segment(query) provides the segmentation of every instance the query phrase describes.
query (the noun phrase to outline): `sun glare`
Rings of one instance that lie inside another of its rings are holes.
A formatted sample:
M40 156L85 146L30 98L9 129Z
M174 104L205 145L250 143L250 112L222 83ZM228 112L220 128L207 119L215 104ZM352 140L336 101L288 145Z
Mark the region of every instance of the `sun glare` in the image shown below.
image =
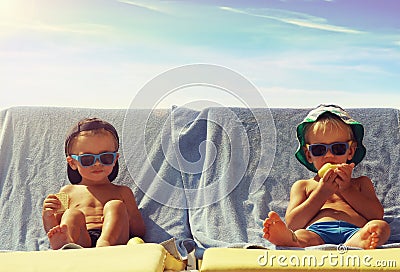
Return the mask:
M24 22L29 21L33 17L34 13L34 0L25 0L27 1L17 0L10 1L8 0L0 0L0 21L4 24L12 24Z

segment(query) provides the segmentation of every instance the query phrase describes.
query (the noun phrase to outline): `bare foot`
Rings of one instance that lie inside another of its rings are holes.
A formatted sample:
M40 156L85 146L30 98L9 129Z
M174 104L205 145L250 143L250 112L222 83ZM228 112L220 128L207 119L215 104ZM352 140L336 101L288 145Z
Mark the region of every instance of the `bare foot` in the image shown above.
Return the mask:
M278 246L294 246L298 247L299 243L295 235L287 226L282 220L276 212L272 211L268 213L268 218L266 218L263 225L264 225L263 231L264 233L263 237L272 243Z
M51 248L54 249L59 249L66 244L71 243L72 241L67 225L63 225L63 226L58 225L52 228L51 228L47 234L48 237L50 241Z
M99 239L96 244L96 247L102 247L111 246L111 243L107 242L109 241L106 241Z
M359 247L365 249L374 249L379 245L380 235L380 229L378 225L374 224L367 224L350 238L345 244L346 246L350 246Z

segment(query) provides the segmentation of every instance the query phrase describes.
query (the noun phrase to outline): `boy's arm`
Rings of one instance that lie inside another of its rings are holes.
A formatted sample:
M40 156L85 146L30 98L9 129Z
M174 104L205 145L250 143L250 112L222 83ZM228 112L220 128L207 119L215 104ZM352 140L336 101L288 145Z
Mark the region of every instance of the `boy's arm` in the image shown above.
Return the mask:
M290 201L287 209L285 218L288 228L295 231L295 230L304 228L311 219L315 217L327 200L334 192L330 188L326 188L327 186L319 182L317 187L310 192L312 193L307 193L307 186L310 181L308 180L301 180L294 183L291 189L290 196Z
M345 200L352 208L369 221L375 219L383 219L384 212L383 207L376 195L374 187L371 180L367 176L363 176L358 178L359 186L349 186L344 189L339 191L342 196Z
M58 199L57 194L49 194L45 199L43 203L42 215L42 219L44 227L46 233L52 228L60 224L61 218L63 214L63 212L59 212L59 208L60 209L62 204L60 200ZM71 190L73 185L66 185L60 189L59 193L64 193L70 196Z
M46 232L46 234L49 230L58 225L61 219L62 214L58 214L57 211L60 208L61 204L55 194L49 194L45 199L43 203L42 216L43 225Z
M127 207L129 218L129 224L130 232L131 236L136 236L143 237L145 234L145 226L144 221L140 212L137 205L134 195L132 191L129 187L123 186L122 189L124 201Z

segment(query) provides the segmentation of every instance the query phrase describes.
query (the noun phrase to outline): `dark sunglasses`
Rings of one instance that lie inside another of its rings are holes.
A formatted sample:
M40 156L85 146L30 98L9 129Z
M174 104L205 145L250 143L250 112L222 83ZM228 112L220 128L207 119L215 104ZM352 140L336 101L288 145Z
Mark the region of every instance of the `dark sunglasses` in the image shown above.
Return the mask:
M96 160L99 160L100 163L107 166L111 165L115 162L116 158L117 152L103 152L105 153L95 154L90 154L74 155L70 155L71 157L72 158L76 160L80 163L82 167L89 167L95 164Z
M330 144L307 144L306 146L313 156L317 157L319 156L323 156L327 153L328 149L329 149L332 154L340 156L345 154L349 148L351 141L347 142L338 142Z

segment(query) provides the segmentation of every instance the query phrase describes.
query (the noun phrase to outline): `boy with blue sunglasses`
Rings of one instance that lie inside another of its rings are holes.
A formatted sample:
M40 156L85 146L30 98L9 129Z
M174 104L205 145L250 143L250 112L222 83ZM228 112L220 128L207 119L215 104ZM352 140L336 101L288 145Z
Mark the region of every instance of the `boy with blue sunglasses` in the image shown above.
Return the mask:
M44 227L50 240L50 244L53 249L58 249L68 244L73 243L83 247L96 247L126 244L132 236L143 236L145 232L144 222L136 203L133 193L129 187L112 184L118 173L118 158L119 138L117 132L113 126L107 122L96 118L82 120L73 127L65 142L65 152L67 159L67 174L72 185L67 185L60 189L60 194L49 194L44 201L42 216ZM68 203L65 210L59 210L63 206L60 198L62 194L67 196Z
M311 171L317 172L326 164L330 163L334 166L323 173L321 172L311 179L299 180L293 184L290 194L290 199L285 218L286 224L274 210L270 212L264 222L264 237L272 243L279 246L304 247L325 244L340 244L367 249L372 249L384 244L390 236L390 228L387 222L383 220L383 208L375 193L371 180L365 176L352 178L353 168L364 158L366 151L362 143L364 132L363 126L358 122L354 120L341 108L335 105L321 105L310 112L297 129L297 135L299 142L299 147L295 155L298 160Z

